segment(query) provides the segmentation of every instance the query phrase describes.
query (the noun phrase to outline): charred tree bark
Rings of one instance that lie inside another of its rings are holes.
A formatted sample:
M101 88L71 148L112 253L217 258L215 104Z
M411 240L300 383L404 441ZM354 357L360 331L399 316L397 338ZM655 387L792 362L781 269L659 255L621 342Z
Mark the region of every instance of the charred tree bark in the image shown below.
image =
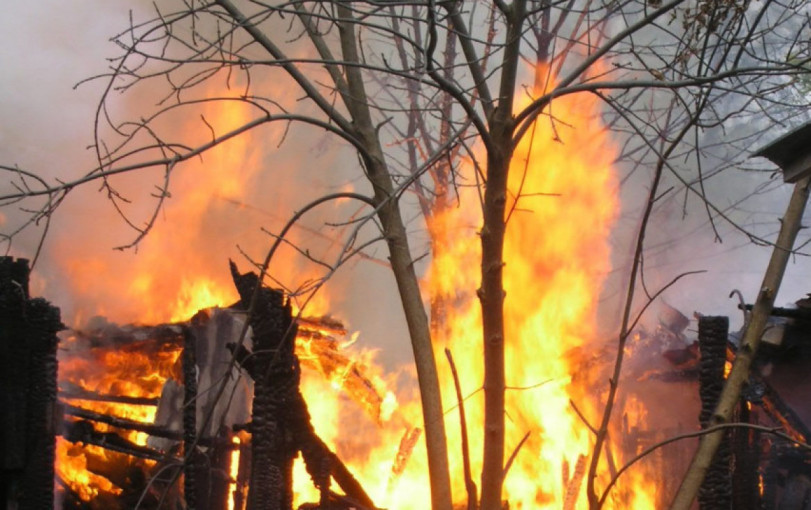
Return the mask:
M722 391L725 379L724 374L726 359L728 328L729 322L727 317L716 317L704 316L699 319L698 328L698 338L700 353L700 366L699 389L700 399L702 404L699 419L702 428L708 427ZM725 433L725 437L720 445L710 466L698 495L699 505L702 510L721 510L731 508L732 486L730 467L731 456L730 441L730 433Z
M57 365L56 352L58 341L56 333L64 327L61 322L59 310L40 298L30 299L28 287L28 260L2 257L0 261L0 375L3 411L0 415L0 458L2 462L2 494L6 505L16 505L20 510L37 509L52 509L54 504L55 413L57 396Z

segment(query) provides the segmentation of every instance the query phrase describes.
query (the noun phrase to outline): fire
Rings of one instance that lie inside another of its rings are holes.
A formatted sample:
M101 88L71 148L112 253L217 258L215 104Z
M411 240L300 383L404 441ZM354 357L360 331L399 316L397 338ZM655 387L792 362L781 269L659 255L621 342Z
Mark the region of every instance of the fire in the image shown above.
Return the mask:
M95 449L97 454L103 452L101 448L90 446L83 448L71 444L58 436L56 446L56 455L59 460L56 464L56 474L62 480L85 501L90 501L101 492L120 494L122 490L115 486L111 481L104 477L93 473L87 469L87 459L85 455L91 449Z
M144 343L117 346L113 348L102 346L91 348L78 345L79 341L75 335L62 340L61 345L63 352L59 368L59 385L64 394L63 400L68 404L102 414L147 423L154 422L156 408L152 405L142 405L82 399L83 391L90 395L158 398L164 383L175 369L180 350L177 346L166 344L148 345ZM96 446L71 444L61 437L57 439L56 471L61 480L83 500L89 501L102 492L117 494L122 490L105 477L95 473L88 466L89 456L102 459L112 459L105 449ZM147 436L144 432L130 431L120 434L126 439L138 445L146 445ZM94 426L98 433L113 431L111 427L100 423ZM155 461L146 460L144 466L153 466Z
M172 175L171 188L152 231L140 243L137 251L109 253L111 238L106 233L120 230L120 220L111 215L94 215L83 228L97 234L87 242L78 242L75 236L56 240L61 257L56 263L63 269L60 278L68 279L76 309L66 319L73 327L83 328L96 314L121 323L154 324L187 321L199 310L215 306L226 306L236 302L238 297L227 271L227 255L237 256L234 234L240 229L253 228L260 234L259 223L245 221L246 212L241 201L260 168L250 137L241 135L208 152L202 157L178 166ZM176 346L157 353L140 345L122 349L76 347L69 338L61 344L60 384L103 395L159 398L162 387L169 377L179 380L177 360L181 350ZM186 137L190 146L210 139L212 129L218 136L249 121L253 112L243 101L204 102L202 114L208 127L201 131L198 117L189 125L168 127ZM98 493L118 490L101 477L87 470L84 451L61 440L56 465L60 477L86 501ZM67 403L99 413L149 423L154 421L156 408L152 406L70 399ZM315 278L296 268L295 263L282 257L275 260L275 273ZM143 176L136 179L125 177L113 184L134 193L144 191ZM128 208L127 212L137 217L148 218L153 201L143 197L137 202L142 210ZM262 235L259 244L241 247L257 252L260 260L272 240ZM328 303L322 295L308 304L308 313L327 309ZM131 432L121 434L138 445L146 444L146 433ZM92 247L96 239L105 239L106 246ZM111 430L102 424L96 424L98 433ZM145 192L155 197L154 188Z
M505 481L504 496L514 509L585 508L585 475L594 437L571 406L572 401L593 421L598 417L601 386L594 390L586 372L591 368L588 348L598 341L594 317L600 285L609 268L608 235L617 212L617 182L611 166L617 150L597 117L599 105L593 97L580 95L557 98L517 146L511 167L508 233L505 242L506 321L508 378L506 451L516 455ZM216 238L219 226L240 221L223 219L225 208L239 202L258 165L249 139L238 138L204 156L205 162L177 175L165 214L173 224L185 225L183 232L162 229L161 222L142 243L141 252L126 269L108 267L98 256L68 259L63 263L82 297L93 296L99 307L83 313L104 313L119 321L150 323L185 321L201 308L230 305L238 299L225 269L224 243ZM300 335L297 347L303 370L302 388L317 434L343 459L380 507L413 510L428 508L427 470L420 428L422 420L415 388L397 384L398 379L413 381L413 373L384 374L371 353L348 346L346 330L315 329ZM483 376L480 309L474 291L479 285L479 245L475 190L460 189L466 207L452 208L432 218L428 228L438 242L427 283L429 294L452 304L436 341L438 361L445 346L451 350L459 370L465 401L475 473L481 467L483 406L480 390ZM143 372L136 348L62 363L61 376L92 392L119 395L157 397L164 382L176 371L178 349L165 358L145 357ZM76 448L60 441L59 475L88 500L100 491L115 493L117 487L83 469L86 463ZM448 369L442 371L455 499L462 502L465 494L454 392ZM607 504L612 508L654 509L656 492L649 481L636 478L632 469ZM206 113L207 121L222 131L246 121L250 115L239 102ZM82 401L89 409L145 422L154 420L154 407L117 404L114 408ZM300 281L317 278L292 262L294 255L275 258L271 274L293 274ZM300 462L295 471L297 503L319 500ZM308 316L329 311L329 297L319 293L306 309ZM98 290L88 284L101 276L121 284ZM632 422L644 425L644 411L628 409ZM237 162L245 171L238 180L229 169ZM239 463L237 450L231 456L232 479ZM89 373L91 366L103 367L103 376ZM130 438L142 445L145 438L141 433ZM234 483L231 492L245 491ZM517 450L527 432L529 439Z
M239 472L239 465L240 453L238 448L241 443L240 437L236 436L233 439L233 443L236 447L232 453L230 459L230 468L229 475L233 481L230 485L228 505L228 510L234 510L234 498L238 490L239 490L236 482Z
M583 472L594 438L572 408L571 400L591 416L598 416L599 405L582 371L588 368L588 347L597 341L594 317L602 280L610 269L608 236L618 208L617 184L612 165L617 150L598 118L599 104L592 96L576 95L555 99L516 148L510 171L504 278L508 376L506 450L509 456L528 432L530 437L517 453L503 487L511 508L586 508ZM446 334L439 339L450 348L461 371L460 380L470 395L482 384L483 372L479 305L473 293L479 282L479 241L475 233L480 221L470 205L446 211L432 220L431 233L443 241L431 267L431 294L455 305L447 313ZM618 501L616 508L653 508L652 484L634 480L634 501ZM482 437L483 401L477 397L465 402L472 438ZM463 478L457 476L453 492L458 498L464 494ZM472 458L481 461L481 441L472 441ZM452 437L458 421L453 413L447 424ZM452 394L450 380L444 380L446 400ZM453 438L450 452L459 452L458 438ZM463 468L457 463L451 470L459 476ZM537 69L544 81L547 70L543 65Z

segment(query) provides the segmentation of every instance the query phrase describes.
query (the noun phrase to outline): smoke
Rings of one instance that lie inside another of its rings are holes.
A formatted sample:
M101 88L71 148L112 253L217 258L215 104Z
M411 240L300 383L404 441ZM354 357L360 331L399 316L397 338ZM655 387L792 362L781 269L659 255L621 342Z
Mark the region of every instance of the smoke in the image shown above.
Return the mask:
M172 178L170 193L151 233L134 249L119 251L112 248L133 242L138 233L126 225L97 184L73 189L54 216L35 268L32 291L61 306L65 322L76 326L99 313L119 322L154 322L169 319L164 312L183 298L181 289L193 279L203 286L230 288L227 260L232 257L245 271L251 268L243 253L260 262L274 239L264 231L278 232L293 212L324 193L353 190L368 192L355 157L323 132L281 125L261 128L226 144L219 150L179 166ZM4 100L0 105L0 161L40 175L47 180L76 178L96 166L93 151L87 148L93 141L93 118L105 81L90 81L73 90L77 82L108 71L106 58L120 54L120 49L107 41L129 25L127 6L108 2L61 3L49 1L8 6L0 24L10 43L0 48L0 59L5 66L0 88ZM385 248L380 242L364 251L369 256L342 267L318 294L305 313L331 313L345 321L350 329L362 331L361 343L381 348L383 361L394 365L410 358L410 347L394 283L386 264ZM287 237L315 257L334 262L354 224L344 223L364 212L359 203L344 202L321 206L298 222ZM163 168L115 178L113 182L129 201L120 206L137 227L149 219L155 205L156 186L162 186ZM286 245L269 268L277 284L295 290L326 271ZM135 119L154 108L154 97L134 95L137 99L122 96L112 114ZM9 252L14 256L34 258L43 229L42 223L14 239ZM22 209L40 206L42 201L33 199L3 211L3 231L10 231L30 216ZM210 133L198 115L173 118L163 127L181 133ZM202 112L219 134L235 121L213 107ZM360 230L361 241L378 235L373 223ZM134 12L135 20L152 13ZM3 190L11 189L4 179Z
M746 167L768 168L768 164L745 160L738 165L707 181L704 188L705 197L718 209L707 208L703 200L668 176L659 190L671 190L662 196L654 209L646 234L641 277L636 292L637 309L652 295L658 292L686 272L701 272L684 276L662 293L660 301L677 309L689 317L696 313L707 315L725 315L730 317L732 331L743 326L743 314L737 307L739 298L729 296L733 290L740 290L747 303L754 303L773 248L765 242L774 242L791 192L791 186L782 184L782 176L771 176L771 171L757 172L744 171ZM605 313L613 316L603 320L616 328L620 304L625 296L643 201L648 193L648 180L640 179L624 186L622 195L623 213L613 234L613 269L603 295ZM802 231L796 245L800 253L791 260L776 302L778 306L784 306L804 296L808 290L803 283L809 277L809 265L803 247L808 237ZM645 322L656 324L659 306L654 304L646 314ZM695 330L695 322L689 329Z
M227 145L220 161L208 156L179 169L173 183L173 192L152 233L136 250L117 252L111 248L131 242L136 234L123 223L102 193L93 185L72 191L54 218L34 274L35 291L61 306L67 321L76 322L101 312L123 322L157 317L162 303L146 304L143 294L176 295L185 279L198 278L227 285L227 258L234 258L247 268L242 251L259 260L273 239L259 229L277 231L290 214L324 192L350 188L367 191L355 158L324 133L313 136L313 130L293 128L279 149L280 133L261 129L244 148ZM108 39L128 26L128 6L109 2L84 2L68 5L51 0L8 6L0 24L7 42L0 50L4 71L0 91L4 99L0 105L0 162L12 163L50 179L76 177L94 166L93 152L86 148L93 140L93 116L103 83L99 81L72 88L80 80L107 71L105 58L120 52ZM755 296L771 249L759 245L716 213L709 213L696 197L671 182L675 189L660 200L646 242L645 287L653 293L684 271L707 271L683 279L663 294L663 300L689 316L692 312L731 315L734 327L741 325L735 301L728 298L731 289L740 289L750 302ZM329 308L315 307L341 316L351 328L363 331L363 340L381 347L385 362L409 359L410 348L392 277L385 266L386 249L380 242L366 251L377 260L358 259L339 271L328 284ZM705 193L735 223L772 240L790 189L768 182L768 174L730 169L707 181ZM613 256L614 268L604 293L609 324L617 321L642 200L650 178L641 172L622 187L623 213L614 235ZM349 226L326 224L346 221L359 211L355 205L327 206L304 218L292 234L294 240L306 240L312 252L332 258ZM139 225L149 215L161 177L161 169L117 180L133 203L125 208ZM296 262L270 268L280 282L293 288L318 275L317 268L289 250L282 257ZM778 305L803 297L808 271L804 256L795 258L778 299ZM210 174L229 173L243 177L241 192L214 187L186 193ZM17 256L34 257L41 227L16 238L10 252ZM0 218L4 230L10 230L27 216L8 207ZM123 114L137 115L141 105L132 100L121 105ZM416 257L424 253L425 242L417 239L411 247ZM187 218L191 199L206 203ZM366 227L365 238L376 235L374 227ZM228 159L241 151L246 160ZM173 124L172 129L189 128L190 124ZM423 228L415 219L411 231ZM134 18L149 14L135 11ZM194 252L194 262L184 254Z

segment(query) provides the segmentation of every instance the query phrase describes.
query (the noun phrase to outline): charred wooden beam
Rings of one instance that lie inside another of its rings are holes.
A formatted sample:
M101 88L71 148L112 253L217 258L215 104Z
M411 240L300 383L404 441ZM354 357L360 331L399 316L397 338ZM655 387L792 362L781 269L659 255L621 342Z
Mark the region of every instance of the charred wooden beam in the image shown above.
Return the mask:
M750 375L749 387L757 390L749 392L754 394L751 402L759 404L766 414L783 428L784 432L798 442L807 442L811 437L811 431L795 412L782 398L776 390L757 371L753 371ZM727 354L727 360L731 362L735 357L735 351L728 345Z
M698 325L698 339L700 354L699 390L701 405L699 420L702 428L707 428L725 383L725 366L727 359L727 350L729 321L727 317L709 316L701 316ZM731 454L728 433L715 455L699 491L698 497L699 505L702 510L722 510L731 508L731 495L732 491L730 471Z
M305 402L297 397L293 401L290 407L295 410L292 414L297 417L294 421L293 434L295 440L301 450L309 472L310 466L321 465L335 481L351 500L358 502L363 508L375 508L374 503L348 468L338 456L331 451L315 432L311 425ZM414 441L407 448L405 455L410 456L411 450L419 437L422 429L417 428L409 431L409 441ZM253 422L246 424L240 424L233 427L235 432L242 431L253 433L254 427ZM252 359L250 351L244 348L233 350L242 353L246 359ZM407 459L402 460L403 468ZM401 451L404 446L401 442ZM394 475L399 476L399 471ZM243 471L241 467L240 476ZM319 475L323 477L323 472Z
M155 425L117 417L111 416L63 403L62 406L64 414L70 416L96 422L103 423L119 428L129 430L133 430L146 433L152 436L160 437L179 441L183 441L183 433L172 429ZM198 439L198 444L202 446L211 446L217 444L223 440L218 438L202 437Z
M300 329L307 331L318 331L328 335L332 335L345 336L348 332L345 326L339 321L327 316L320 317L300 317L296 319L296 321Z
M394 460L389 478L387 482L387 488L390 492L394 488L405 469L422 434L422 429L418 427L410 427L401 438L396 456Z
M31 299L29 295L29 269L27 260L0 256L0 405L3 411L0 415L0 488L4 504L24 510L31 509L51 509L54 503L55 407L57 396L57 332L64 328L61 322L59 310L40 298Z
M784 430L784 432L799 442L807 442L811 438L811 434L806 426L803 422L790 407L786 404L775 390L767 382L763 381L764 394L761 398L761 403L762 407L769 417L778 422Z
M181 327L173 324L165 324L154 326L132 325L119 325L100 319L86 329L78 330L71 330L69 336L75 336L81 345L91 348L108 348L112 347L145 352L171 346L181 347L183 339Z
M757 431L747 428L737 428L732 431L732 447L734 459L734 469L732 475L732 508L739 510L757 510L761 508L761 497L759 483L759 472L760 450L759 444L760 435ZM754 419L750 402L741 401L737 421L744 423L752 423Z
M343 461L334 453L329 448L314 431L311 425L300 426L300 430L294 433L295 440L307 448L306 452L302 451L302 455L309 466L319 464L323 460L329 470L329 474L349 498L367 508L375 508L374 504L364 489ZM389 482L390 487L394 485L394 479L400 475L422 431L419 427L409 430L401 443L395 464L399 462L402 468L396 472L393 467L392 476ZM252 422L234 426L235 431L251 432L253 428ZM243 473L242 457L240 457L240 477ZM240 449L240 455L245 456L245 450ZM297 403L294 407L300 407ZM404 446L404 442L410 443Z
M83 420L72 422L65 422L63 426L62 436L68 441L75 443L81 443L94 445L120 453L151 460L159 461L166 460L167 456L161 452L144 446L138 445L112 432L98 432L90 421Z
M786 404L777 391L764 379L754 372L750 377L752 385L757 385L761 393L759 397L759 403L764 411L771 419L780 424L784 432L795 440L801 443L807 442L811 436L811 432L805 424L790 407Z
M123 418L107 415L68 404L63 404L63 411L65 415L106 424L119 428L129 430L133 430L146 433L150 435L181 441L182 439L182 432L175 431L167 428Z
M296 451L284 417L288 410L291 393L296 391L298 386L298 362L294 354L294 341L297 329L293 321L290 304L285 302L283 292L262 286L258 276L253 273L240 274L232 261L231 272L244 309L248 312L249 304L253 303L254 307L248 319L253 331L253 366L249 373L254 380L254 396L251 427L253 452L247 510L292 510L292 466Z
M28 296L28 268L26 260L15 260L8 257L0 257L0 320L2 324L0 331L0 394L2 398L0 404L4 412L0 414L0 450L3 474L0 484L4 498L3 504L10 504L18 499L17 491L20 477L26 465L26 444L27 388L29 381L29 374L27 370L28 354L27 342L22 340L24 325L18 320L22 315Z
M103 402L132 405L147 406L153 407L159 405L160 398L138 397L132 397L89 392L77 392L59 391L58 398L65 400L77 400L84 401Z
M375 508L374 503L348 468L323 442L311 428L300 430L298 440L302 448L302 455L305 461L308 471L315 482L317 476L326 477L332 476L340 488L347 494L347 498L356 503L360 507L371 509Z
M78 400L101 402L105 402L127 404L131 405L158 406L160 398L136 397L121 395L114 395L89 391L84 389L77 385L64 381L59 383L60 389L57 396L61 399Z

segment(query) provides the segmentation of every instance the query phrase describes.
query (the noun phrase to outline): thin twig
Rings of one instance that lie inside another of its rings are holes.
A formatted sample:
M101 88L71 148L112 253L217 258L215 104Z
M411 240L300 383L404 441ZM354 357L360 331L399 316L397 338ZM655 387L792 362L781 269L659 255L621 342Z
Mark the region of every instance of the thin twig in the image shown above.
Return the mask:
M465 413L464 408L464 401L458 374L450 349L445 348L445 352L450 368L454 382L459 411L461 435L463 467L468 500L467 506L468 510L476 510L478 506L477 488L475 483L472 478L472 474L470 464L469 446Z

